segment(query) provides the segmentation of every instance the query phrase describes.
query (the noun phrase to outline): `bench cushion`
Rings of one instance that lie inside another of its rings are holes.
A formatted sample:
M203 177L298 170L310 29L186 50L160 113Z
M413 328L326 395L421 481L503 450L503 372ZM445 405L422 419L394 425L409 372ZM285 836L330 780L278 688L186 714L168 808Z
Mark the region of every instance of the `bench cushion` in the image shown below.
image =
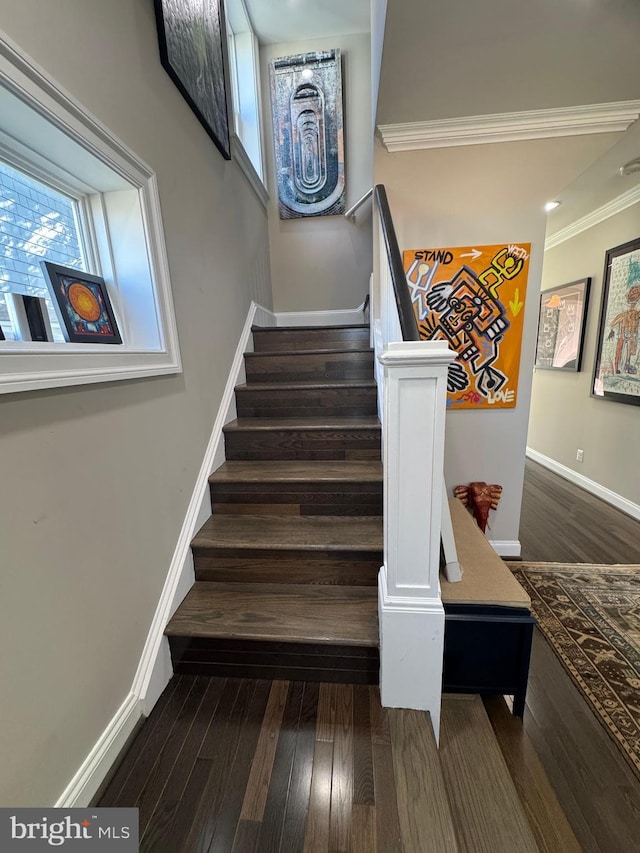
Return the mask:
M470 514L458 499L452 498L449 502L453 529L459 563L463 571L462 581L451 583L441 576L441 596L444 604L467 604L518 607L529 609L531 604L529 596L494 550Z

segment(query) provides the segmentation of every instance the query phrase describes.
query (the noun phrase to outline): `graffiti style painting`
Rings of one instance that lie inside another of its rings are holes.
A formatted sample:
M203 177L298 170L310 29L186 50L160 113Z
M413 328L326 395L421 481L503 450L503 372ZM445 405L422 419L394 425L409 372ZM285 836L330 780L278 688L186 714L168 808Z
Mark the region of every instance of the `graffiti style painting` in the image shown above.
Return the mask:
M341 50L335 49L277 58L270 65L272 110L280 218L287 219L314 216L343 214L345 210L345 194L341 60Z
M592 388L592 395L619 402L640 405L640 367L638 351L638 340L640 332L640 238L609 250L606 254L601 314Z
M421 340L445 340L458 355L449 368L447 407L452 408L510 408L516 405L519 366L530 249L529 243L469 247L408 250L404 252L404 269L413 304Z

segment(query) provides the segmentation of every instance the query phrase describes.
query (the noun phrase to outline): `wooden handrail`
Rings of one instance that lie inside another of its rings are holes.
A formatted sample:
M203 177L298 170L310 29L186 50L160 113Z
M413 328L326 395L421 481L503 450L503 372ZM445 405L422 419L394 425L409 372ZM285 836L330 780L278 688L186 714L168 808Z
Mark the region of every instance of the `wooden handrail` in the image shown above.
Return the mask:
M380 218L381 225L384 238L400 325L404 341L419 341L420 338L413 308L407 285L401 256L384 185L376 185L374 195Z

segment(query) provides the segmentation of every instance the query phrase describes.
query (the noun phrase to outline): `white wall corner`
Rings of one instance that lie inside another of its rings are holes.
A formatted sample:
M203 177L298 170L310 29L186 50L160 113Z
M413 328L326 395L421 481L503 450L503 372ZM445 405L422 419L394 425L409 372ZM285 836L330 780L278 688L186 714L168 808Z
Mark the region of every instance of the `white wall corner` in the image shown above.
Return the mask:
M378 125L377 131L388 152L394 152L525 140L624 131L640 116L640 100L578 106L471 116L456 118L397 124Z
M635 519L640 521L640 506L632 501L549 457L527 446L526 453L527 457L538 463L562 477L620 510Z
M144 716L148 716L173 674L167 639L164 635L164 629L172 614L190 588L194 579L193 560L190 544L195 534L210 514L209 475L224 459L223 426L236 417L234 388L244 380L244 353L252 348L251 328L257 320L262 325L274 325L275 319L273 313L252 302L235 352L229 375L174 553L133 681L131 691L57 802L56 807L86 807L99 788L138 722Z
M378 593L378 607L380 638L380 678L381 702L384 707L409 708L429 711L437 743L439 736L445 617L443 605L439 599L412 599L402 603L390 599L387 588L386 567L382 566L379 574Z

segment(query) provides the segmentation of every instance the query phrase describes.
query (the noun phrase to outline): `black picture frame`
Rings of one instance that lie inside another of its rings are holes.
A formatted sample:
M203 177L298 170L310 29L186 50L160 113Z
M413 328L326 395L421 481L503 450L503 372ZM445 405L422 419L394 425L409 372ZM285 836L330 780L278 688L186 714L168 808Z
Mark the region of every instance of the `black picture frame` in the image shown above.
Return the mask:
M223 0L154 0L161 61L163 66L226 161L231 159L225 61L226 55L226 33Z
M581 368L591 281L591 277L587 277L543 291L540 295L540 305L535 362L536 369L557 370L568 372L579 372Z
M71 343L114 344L122 344L122 340L103 278L71 268L41 260L41 266L65 339Z
M591 396L625 404L640 405L640 356L639 352L640 322L640 237L606 251L604 267L602 299L591 389Z

